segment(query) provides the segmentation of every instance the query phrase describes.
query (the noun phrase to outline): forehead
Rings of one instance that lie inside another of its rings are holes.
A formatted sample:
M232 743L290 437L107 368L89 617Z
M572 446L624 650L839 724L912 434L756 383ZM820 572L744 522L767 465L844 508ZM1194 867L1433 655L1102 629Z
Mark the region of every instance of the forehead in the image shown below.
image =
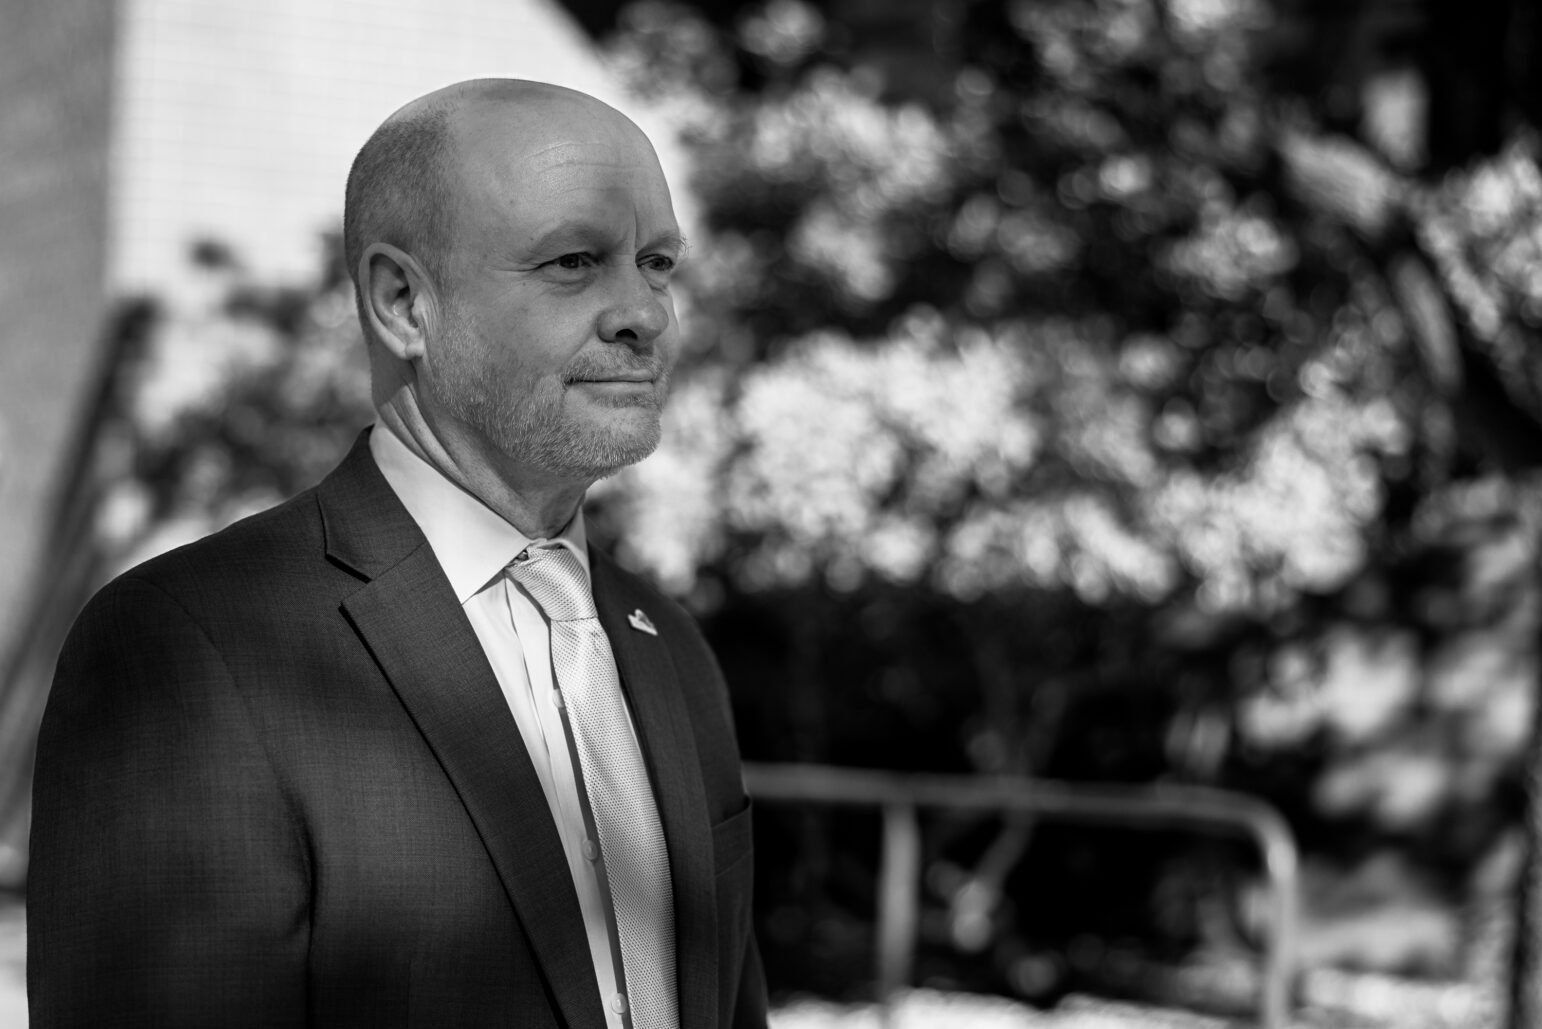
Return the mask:
M480 227L534 239L567 223L580 222L615 231L631 230L645 236L676 229L669 189L651 146L639 130L613 112L566 104L535 111L481 111L461 124L457 150L462 186L459 207L471 224L458 226L462 232Z

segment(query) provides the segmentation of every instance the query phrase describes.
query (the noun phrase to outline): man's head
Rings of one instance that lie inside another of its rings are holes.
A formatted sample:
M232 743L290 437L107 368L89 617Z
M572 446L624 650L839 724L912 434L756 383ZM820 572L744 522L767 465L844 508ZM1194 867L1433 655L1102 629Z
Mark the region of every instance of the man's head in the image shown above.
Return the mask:
M408 105L388 119L359 153L348 181L344 248L359 295L360 318L371 349L376 404L406 418L409 430L427 433L457 460L482 462L511 488L544 483L588 483L650 453L658 441L660 411L679 336L668 285L683 246L663 175L645 135L624 116L592 98L560 87L515 80L477 80L446 88Z

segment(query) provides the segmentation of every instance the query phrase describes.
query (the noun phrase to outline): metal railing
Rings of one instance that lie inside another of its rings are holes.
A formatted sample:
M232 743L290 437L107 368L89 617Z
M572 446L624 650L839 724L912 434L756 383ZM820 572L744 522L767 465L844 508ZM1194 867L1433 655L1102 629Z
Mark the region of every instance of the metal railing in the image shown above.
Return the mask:
M882 812L883 841L879 883L878 968L879 1002L887 1025L896 993L909 982L919 919L922 860L920 809L1029 815L1064 821L1111 824L1135 828L1174 828L1245 835L1259 847L1272 899L1262 959L1258 1020L1262 1029L1285 1029L1298 941L1298 851L1288 824L1273 807L1253 796L1215 789L1184 785L1106 786L1047 780L913 774L806 764L746 764L746 788L757 801L790 802L823 806L876 808Z

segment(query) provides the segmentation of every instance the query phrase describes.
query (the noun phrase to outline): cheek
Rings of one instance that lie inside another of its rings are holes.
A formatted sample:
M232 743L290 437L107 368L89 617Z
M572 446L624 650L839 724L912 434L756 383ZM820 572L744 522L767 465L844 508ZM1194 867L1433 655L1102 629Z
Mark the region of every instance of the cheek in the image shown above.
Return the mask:
M683 343L683 334L671 307L670 314L670 323L669 327L656 343L667 366L672 366L680 354Z
M531 305L511 310L500 320L496 343L502 362L519 370L519 374L533 381L557 375L593 340L596 319L589 312L578 310L576 303L572 309L555 305Z

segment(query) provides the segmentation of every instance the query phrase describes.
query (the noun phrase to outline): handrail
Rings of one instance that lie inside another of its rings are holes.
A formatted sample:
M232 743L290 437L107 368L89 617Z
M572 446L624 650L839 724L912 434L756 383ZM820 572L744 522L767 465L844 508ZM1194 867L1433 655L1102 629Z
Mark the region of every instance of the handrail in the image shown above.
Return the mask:
M1122 786L1007 777L945 776L806 764L745 764L746 789L758 800L879 808L883 816L883 848L880 866L878 974L881 1006L887 1016L895 993L909 981L920 905L921 853L918 809L1030 814L1063 820L1156 828L1170 827L1237 832L1250 837L1259 847L1274 902L1264 950L1258 1014L1262 1029L1284 1029L1289 1017L1291 981L1298 943L1298 852L1291 829L1277 810L1257 797L1212 788L1174 784Z

